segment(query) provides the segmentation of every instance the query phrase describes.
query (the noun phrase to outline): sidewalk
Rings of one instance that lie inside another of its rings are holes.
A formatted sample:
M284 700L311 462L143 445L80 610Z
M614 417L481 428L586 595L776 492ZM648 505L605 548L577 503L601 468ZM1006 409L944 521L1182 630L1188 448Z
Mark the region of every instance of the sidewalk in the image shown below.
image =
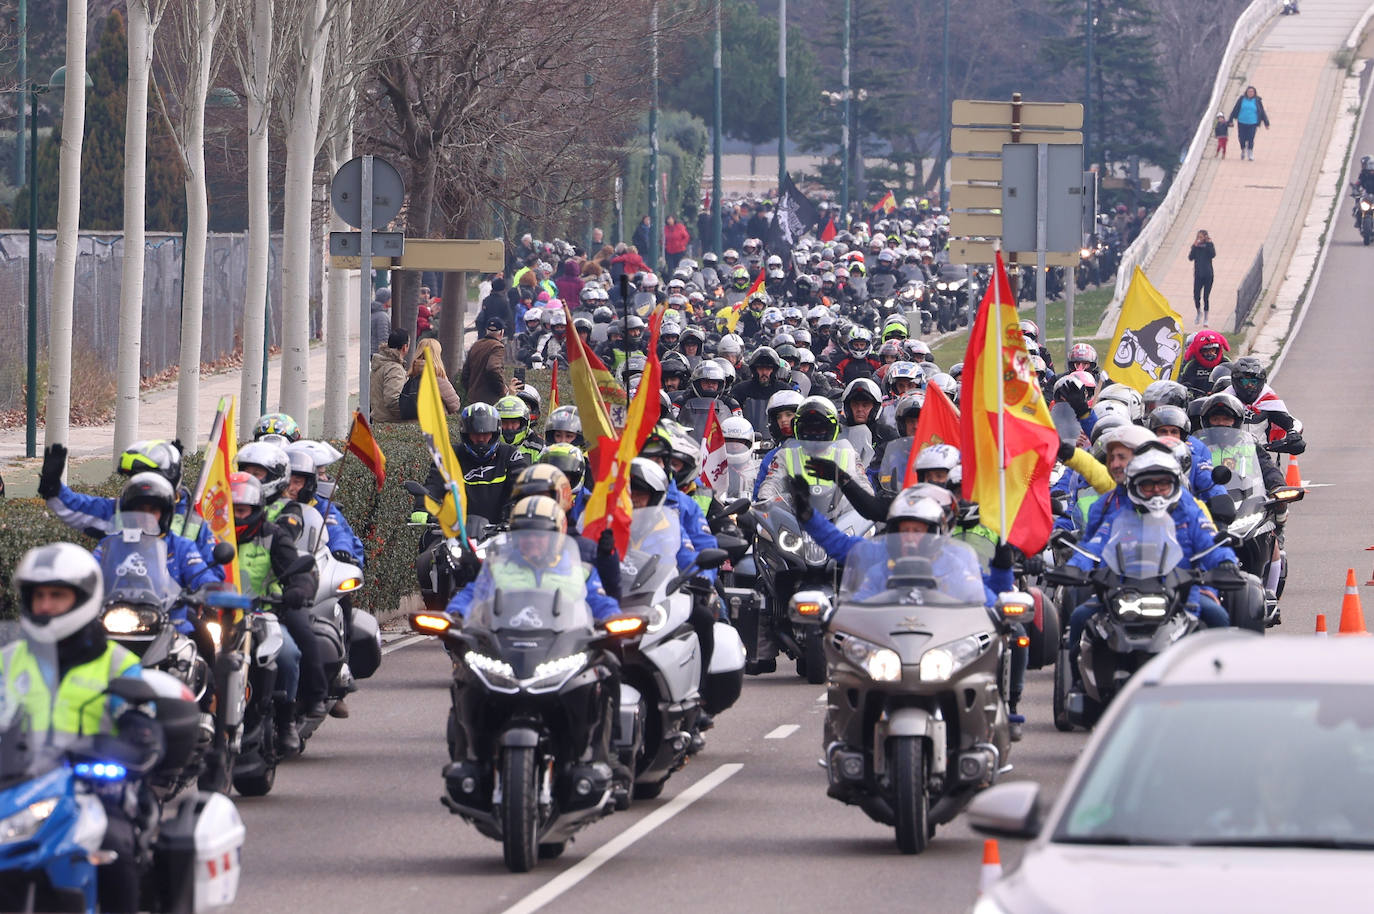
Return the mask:
M114 437L114 424L112 420L101 426L70 427L67 445L70 455L71 475L86 482L103 480L112 471L110 461ZM7 493L11 498L35 495L43 442L43 429L40 424L38 437L39 457L32 460L24 459L25 429L21 427L0 431L0 456ZM145 392L141 396L139 438L175 438L177 389L174 384ZM240 394L241 370L201 376L199 416L207 434L220 397ZM317 434L322 427L325 396L326 348L323 341L312 343L310 354L310 429ZM350 404L356 403L359 337L355 334L350 337L348 355ZM279 353L269 358L267 401L269 412L277 404L281 357ZM194 447L204 447L202 440L195 443Z
M1263 245L1263 291L1251 314L1262 314L1269 304L1286 269L1304 221L1337 115L1346 71L1335 56L1370 4L1370 0L1304 0L1299 16L1280 16L1241 56L1232 74L1224 111L1227 115L1247 85L1255 85L1273 127L1257 131L1254 161L1241 160L1234 127L1226 159L1214 159L1214 146L1208 150L1188 193L1187 201L1153 258L1144 268L1154 284L1183 318L1186 331L1197 329L1192 302L1192 264L1186 258L1197 231L1206 228L1216 244L1215 279L1211 297L1210 326L1230 336L1233 331L1237 289Z

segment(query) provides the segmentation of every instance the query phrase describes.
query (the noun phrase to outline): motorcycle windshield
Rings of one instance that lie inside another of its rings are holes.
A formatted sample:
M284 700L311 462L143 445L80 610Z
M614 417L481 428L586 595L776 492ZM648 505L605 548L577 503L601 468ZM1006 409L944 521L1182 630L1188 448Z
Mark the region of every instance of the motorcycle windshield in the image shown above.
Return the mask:
M567 535L551 531L514 530L503 533L489 543L482 570L474 584L474 599L464 626L493 631L539 632L592 631L593 619L586 603L586 574L576 542Z
M1209 448L1213 466L1225 466L1232 472L1232 478L1225 486L1236 506L1238 517L1262 510L1265 499L1265 490L1256 441L1249 433L1241 429L1228 427L1209 427L1199 431L1197 437Z
M914 437L903 437L888 442L884 450L879 472L879 484L884 490L894 493L899 492L903 487Z
M691 429L693 440L700 440L704 438L710 415L716 408L717 400L703 397L692 397L685 400L679 408L677 419L679 423ZM722 413L721 418L728 418L728 414Z
M1113 572L1125 578L1141 579L1164 576L1183 561L1184 555L1178 540L1174 523L1168 515L1162 517L1130 511L1121 513L1114 522L1102 554L1105 565Z
M927 533L887 533L857 544L846 557L839 598L847 603L945 605L954 606L985 605L985 589L977 553L966 544L942 535Z
M622 588L626 593L652 591L677 573L676 556L682 547L683 539L679 514L663 505L635 509L632 516L629 551L621 563Z
M107 604L117 602L165 607L174 601L181 590L167 571L167 545L163 537L145 531L140 522L143 514L116 515L116 532L104 538L98 547L101 552L101 569Z

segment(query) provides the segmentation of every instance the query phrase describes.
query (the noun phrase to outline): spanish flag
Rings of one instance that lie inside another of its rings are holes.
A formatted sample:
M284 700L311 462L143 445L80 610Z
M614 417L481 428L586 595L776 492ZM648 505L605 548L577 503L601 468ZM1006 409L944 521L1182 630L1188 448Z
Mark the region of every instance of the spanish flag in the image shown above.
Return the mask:
M574 331L567 334L567 357L572 380L574 402L583 426L584 437L588 444L588 451L594 467L602 440L610 440L612 451L618 438L611 421L603 393L614 390L624 403L624 393L609 370L593 352L585 347L579 334ZM568 313L567 318L571 327L572 317Z
M417 419L424 439L433 460L444 480L446 491L441 502L426 496L426 510L436 519L446 536L466 540L465 517L467 508L464 475L453 449L448 430L446 415L437 384L437 376L432 361L425 358L417 401Z
M227 543L235 548L236 558L224 567L225 579L238 593L241 589L237 551L235 520L229 478L233 465L231 453L236 451L235 433L231 424L234 398L226 397L221 399L205 454L200 497L194 506L218 541Z
M877 212L881 211L886 214L892 213L897 207L894 194L889 189L882 197L872 208L870 212Z
M965 394L959 432L963 448L963 497L979 503L982 523L1028 555L1042 550L1052 529L1048 476L1054 464L1059 441L1020 330L1009 283L1000 250L996 254L996 277L987 289L970 337L964 363Z
M650 335L646 367L629 409L626 426L615 448L606 447L601 449L593 466L595 482L583 514L583 535L594 540L607 528L613 531L617 550L622 557L628 549L632 511L629 482L630 463L639 453L660 415L661 366L657 354L658 340L666 304L658 304L650 317Z
M742 311L747 305L750 298L757 292L764 288L766 277L766 266L761 266L758 276L746 292L744 297L732 306L726 316L726 320L729 332L734 333Z
M354 454L375 477L377 490L380 491L383 487L385 480L386 457L372 433L369 424L360 411L355 411L355 417L348 436L346 450Z

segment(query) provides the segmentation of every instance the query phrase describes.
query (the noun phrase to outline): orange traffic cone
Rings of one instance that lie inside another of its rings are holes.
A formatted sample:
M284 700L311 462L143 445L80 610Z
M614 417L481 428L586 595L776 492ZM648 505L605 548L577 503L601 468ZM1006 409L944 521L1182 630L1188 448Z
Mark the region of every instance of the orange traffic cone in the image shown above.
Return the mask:
M1356 586L1354 570L1349 568L1346 583L1345 593L1342 603L1339 634L1355 634L1368 635Z
M1298 462L1295 457L1290 456L1285 475L1285 486L1301 487L1302 480Z
M979 891L980 895L984 893L1002 877L1003 872L1000 857L997 839L985 839L984 844L983 859L980 876Z
M1317 614L1316 618L1315 635L1321 637L1328 637L1328 632L1325 614Z

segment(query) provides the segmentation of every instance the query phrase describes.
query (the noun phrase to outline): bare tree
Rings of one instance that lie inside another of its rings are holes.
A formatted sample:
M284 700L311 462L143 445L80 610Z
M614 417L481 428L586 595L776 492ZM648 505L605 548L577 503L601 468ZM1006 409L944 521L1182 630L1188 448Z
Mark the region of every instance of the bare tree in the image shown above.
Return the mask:
M1167 148L1181 151L1191 140L1197 129L1199 117L1207 114L1202 109L1210 97L1220 61L1237 17L1246 4L1241 0L1219 0L1203 9L1188 0L1155 0L1156 39L1161 51L1160 65L1165 84L1161 93L1161 107Z

